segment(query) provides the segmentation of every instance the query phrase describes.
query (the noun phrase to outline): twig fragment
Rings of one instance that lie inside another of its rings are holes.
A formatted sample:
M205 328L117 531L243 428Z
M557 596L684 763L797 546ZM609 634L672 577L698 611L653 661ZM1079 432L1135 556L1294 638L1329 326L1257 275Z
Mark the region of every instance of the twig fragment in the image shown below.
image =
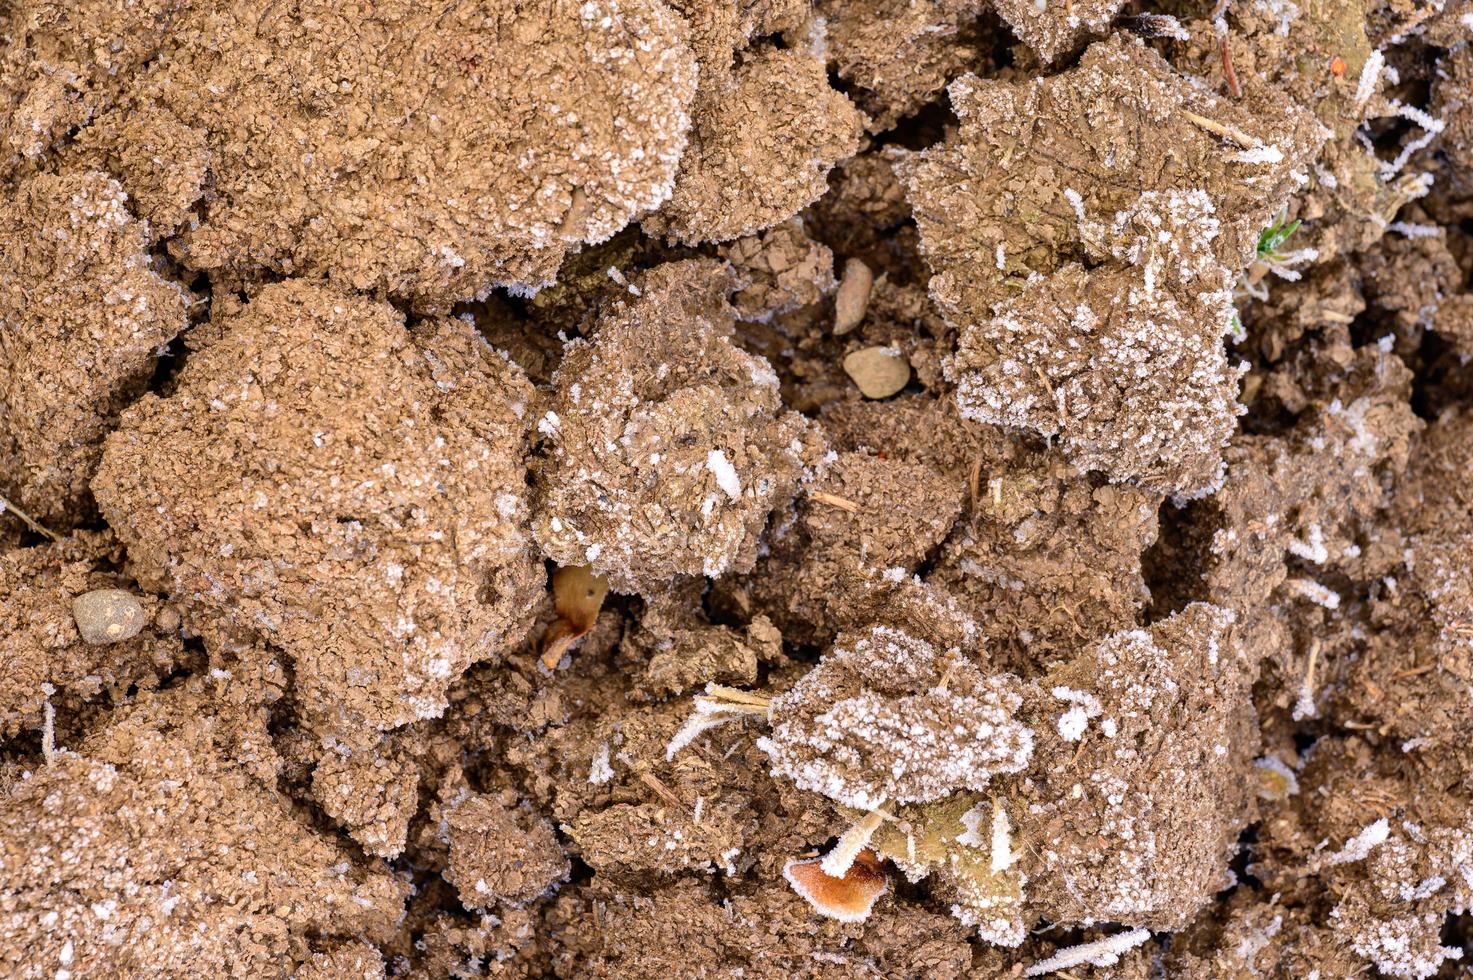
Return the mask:
M0 495L0 515L7 511L14 514L34 532L39 534L54 542L60 540L58 535L43 526L5 497Z
M816 501L850 513L857 513L861 509L859 504L847 498L822 491L809 491L808 496Z
M643 771L638 774L639 779L666 802L682 811L686 809L685 804L660 780L654 774L647 771Z
M1258 141L1236 127L1221 123L1187 110L1183 109L1180 114L1191 123L1208 132L1238 144L1242 149L1251 149L1258 145Z
M1220 40L1221 59L1225 77L1228 87L1229 94L1235 99L1240 99L1242 95L1242 90L1233 63L1230 50L1229 40L1227 34L1223 34Z

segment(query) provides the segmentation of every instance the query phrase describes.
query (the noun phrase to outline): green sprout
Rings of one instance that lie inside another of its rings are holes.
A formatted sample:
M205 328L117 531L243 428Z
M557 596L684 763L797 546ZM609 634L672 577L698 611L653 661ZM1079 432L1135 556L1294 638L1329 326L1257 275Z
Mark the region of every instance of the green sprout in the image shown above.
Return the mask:
M1291 257L1280 251L1281 247L1298 229L1302 222L1298 219L1288 221L1286 208L1280 210L1273 220L1259 235L1256 250L1257 259L1271 266L1287 260Z
M1289 220L1286 205L1274 217L1258 236L1254 266L1247 270L1240 276L1235 293L1235 302L1248 298L1266 301L1268 297L1267 289L1259 284L1259 279L1268 272L1290 281L1299 279L1301 274L1292 267L1316 257L1317 253L1312 249L1286 251L1282 248L1301 226L1301 219ZM1230 321L1228 335L1235 344L1246 340L1246 331L1239 314L1235 311Z

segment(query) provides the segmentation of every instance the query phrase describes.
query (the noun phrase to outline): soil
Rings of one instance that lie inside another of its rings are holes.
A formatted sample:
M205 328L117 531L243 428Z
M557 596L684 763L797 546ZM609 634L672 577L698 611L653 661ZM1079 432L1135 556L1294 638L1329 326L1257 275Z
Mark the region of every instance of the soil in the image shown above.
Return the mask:
M1463 0L863 0L452 0L442 1L0 0L0 976L26 978L1028 978L1087 980L1473 976L1473 701L1473 4Z

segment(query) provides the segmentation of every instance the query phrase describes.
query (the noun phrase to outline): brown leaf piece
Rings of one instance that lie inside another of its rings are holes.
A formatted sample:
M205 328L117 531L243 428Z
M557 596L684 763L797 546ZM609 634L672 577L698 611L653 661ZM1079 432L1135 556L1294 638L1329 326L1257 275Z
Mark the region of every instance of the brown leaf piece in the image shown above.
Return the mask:
M555 668L572 644L588 632L595 623L608 589L608 580L606 576L594 574L589 566L570 566L557 569L553 576L554 607L558 617L544 635L542 649L542 663L550 670Z
M842 878L831 877L822 870L820 858L790 860L784 865L783 874L795 892L807 901L819 914L844 922L862 922L868 917L876 901L888 891L888 879L878 858L871 849L863 849L855 858L852 865Z

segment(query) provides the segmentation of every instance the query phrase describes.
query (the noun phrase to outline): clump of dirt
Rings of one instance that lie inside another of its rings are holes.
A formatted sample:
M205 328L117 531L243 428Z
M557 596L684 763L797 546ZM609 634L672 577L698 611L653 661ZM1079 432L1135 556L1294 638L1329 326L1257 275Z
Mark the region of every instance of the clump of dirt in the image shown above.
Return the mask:
M453 805L448 814L450 856L445 880L456 887L464 906L481 909L494 900L523 904L539 897L569 874L569 862L547 821L526 810L520 811L493 797L471 796Z
M544 7L509 5L496 17L466 6L443 10L400 0L366 10L321 5L260 11L255 4L177 1L165 12L137 8L118 34L164 22L147 54L148 67L99 78L89 134L74 154L85 165L107 164L164 234L179 230L169 248L185 265L230 280L259 280L263 274L325 276L348 288L389 293L440 309L501 283L532 290L551 283L568 248L606 238L668 198L689 132L697 73L683 22L659 0L613 0L592 5L565 0ZM38 103L33 121L18 116L11 127L51 132L82 120L41 80L20 95L23 107ZM37 27L25 40L39 53L72 26L36 13L22 21ZM257 131L263 117L278 123Z
M933 578L957 594L989 610L989 647L995 659L1005 659L1025 670L1069 654L1081 641L1134 626L1151 597L1142 572L1142 556L1157 538L1160 495L1087 478L1053 453L1021 453L1015 458L989 456L980 450L976 460L975 494L964 523L949 536L938 558Z
M348 753L326 752L312 770L310 795L331 818L346 828L367 853L388 858L396 857L403 851L410 821L418 809L418 771L406 762L371 750L361 749Z
M473 662L496 655L519 640L530 624L529 605L544 583L542 571L529 552L526 447L535 394L518 367L489 347L460 319L428 319L405 331L401 314L384 304L303 280L270 286L242 309L217 312L214 338L188 360L168 398L147 394L127 411L111 436L95 484L99 504L128 550L129 569L149 588L174 596L192 629L220 648L263 642L289 662L304 721L321 734L347 738L440 713L448 685Z
M933 794L920 805L902 806L874 833L874 846L914 881L931 880L955 916L989 942L1017 947L1040 918L1054 922L1111 921L1157 929L1181 929L1225 882L1225 868L1239 833L1253 814L1252 758L1256 753L1256 720L1249 695L1257 663L1233 635L1233 613L1198 603L1146 631L1130 629L1105 638L1067 664L1022 687L1023 704L1012 708L1007 724L1021 727L1028 750L992 778L970 776L972 793ZM994 719L978 742L1008 737ZM911 732L893 739L896 746L910 745L918 736ZM923 716L911 725L921 731L934 723ZM996 674L988 682L1019 682ZM780 718L781 700L774 704L774 719Z
M144 628L122 642L88 643L78 627L73 606L75 599L94 590L120 588L131 593L132 582L114 570L120 562L123 550L108 533L80 532L57 543L0 553L0 644L7 670L0 685L0 736L9 739L24 731L40 731L44 725L57 723L58 708L63 729L70 727L88 704L121 699L130 687L153 688L178 668L197 665L199 658L186 649L179 632L179 613L153 594L138 595Z
M1090 34L1104 34L1108 32L1117 12L1124 6L1123 0L1077 0L1063 5L1051 4L1040 5L1034 0L994 0L993 7L1019 38L1032 49L1044 63L1052 62L1075 47Z
M821 58L801 49L762 48L752 52L730 75L702 88L696 99L690 141L668 202L641 223L646 231L690 244L705 241L722 242L752 234L788 219L822 195L830 168L858 151L863 117L843 95L830 88Z
M914 3L879 0L863 3L823 0L816 9L826 23L826 41L840 78L859 88L858 103L869 117L868 127L873 133L893 129L900 119L920 109L944 89L950 79L983 63L995 40L995 33L981 17L987 5L976 0L945 0Z
M743 631L711 623L702 609L704 582L689 578L665 594L647 597L637 628L624 636L630 649L647 658L631 692L636 699L659 699L701 687L706 683L751 684L758 678L760 664L783 662L783 635L765 615L753 615Z
M786 889L771 888L723 902L698 882L690 881L645 895L602 885L590 892L561 898L552 921L577 937L563 949L554 964L558 975L661 976L703 971L774 980L795 976L834 980L876 970L888 975L957 978L968 976L971 954L960 927L937 914L918 907L880 908L869 926L814 923L808 906ZM593 914L593 909L602 909L609 927L592 930L576 928Z
M1117 39L1092 47L1077 67L1054 78L1013 84L964 76L949 91L963 126L954 138L901 162L927 257L935 273L929 288L943 315L961 332L959 349L947 367L963 412L970 418L1058 437L1071 460L1149 489L1189 496L1210 492L1221 483L1221 452L1236 424L1235 376L1220 342L1233 320L1231 281L1252 256L1252 243L1290 191L1290 172L1306 163L1325 136L1305 113L1284 104L1277 116L1256 116L1195 87L1147 48Z
M551 977L1455 977L1473 941L1473 707L1473 498L1473 178L1473 2L973 0L547 0L324 2L17 0L0 14L0 829L0 974L30 977L546 978Z
M708 87L721 85L729 81L735 58L748 56L748 48L766 37L777 35L791 35L803 29L808 19L807 5L797 0L760 0L748 3L738 3L733 0L677 0L669 5L686 20L691 44L701 70L701 82Z
M817 302L836 287L832 253L828 247L810 238L802 221L795 218L758 234L738 239L718 249L718 254L729 262L744 285L731 298L740 319L766 321L776 316Z
M1021 867L1028 876L1027 894L1038 914L1051 921L1112 921L1159 930L1180 929L1231 880L1227 871L1239 834L1253 816L1254 792L1250 763L1257 754L1256 719L1250 695L1258 664L1233 635L1235 615L1219 607L1196 603L1148 629L1115 633L1040 681L1036 708L1049 722L1038 726L1034 763L1009 794L1029 846Z
M156 56L168 38L172 20L184 6L184 0L156 0L124 6L77 4L55 0L21 0L0 12L7 41L0 67L0 95L4 100L4 155L0 157L0 171L9 180L25 168L37 166L71 131L88 123L118 100L117 79L131 79Z
M840 452L828 466L826 477L797 502L797 519L773 533L769 553L744 583L746 593L739 599L773 618L787 636L802 642L827 642L843 623L856 621L851 606L871 588L859 583L872 579L892 586L911 575L930 551L944 541L962 507L963 487L927 463L884 458L870 451Z
M934 801L962 788L984 789L994 774L1017 771L1026 764L1033 750L1032 733L1014 719L1023 697L1006 678L989 678L955 651L941 652L926 641L890 627L876 627L863 634L841 636L820 664L770 706L772 733L759 744L773 760L774 773L850 807L871 810L887 804Z
M64 175L38 174L19 183L0 205L0 234L5 241L7 271L0 279L0 408L0 492L41 521L69 527L85 516L91 502L88 487L97 466L103 438L116 424L120 411L144 392L153 374L158 352L187 326L188 291L151 268L145 223L130 214L122 187L103 172L90 171Z
M588 565L622 592L659 592L680 576L713 576L751 569L769 514L788 505L806 466L817 463L822 437L799 414L782 411L776 376L766 362L737 348L730 338L736 315L726 297L736 283L728 268L707 260L665 265L647 274L601 317L592 339L570 342L557 373L550 405L536 425L545 442L537 472L537 511L532 525L538 542L551 559L563 565Z
M230 975L264 975L309 958L315 943L338 937L383 941L393 934L407 890L405 884L314 829L275 788L277 761L260 711L237 712L211 695L212 682L200 677L175 690L142 696L70 750L58 749L42 768L17 781L0 801L0 823L9 828L1 851L0 960L13 975L30 975L40 963L73 975L193 974L203 964Z

